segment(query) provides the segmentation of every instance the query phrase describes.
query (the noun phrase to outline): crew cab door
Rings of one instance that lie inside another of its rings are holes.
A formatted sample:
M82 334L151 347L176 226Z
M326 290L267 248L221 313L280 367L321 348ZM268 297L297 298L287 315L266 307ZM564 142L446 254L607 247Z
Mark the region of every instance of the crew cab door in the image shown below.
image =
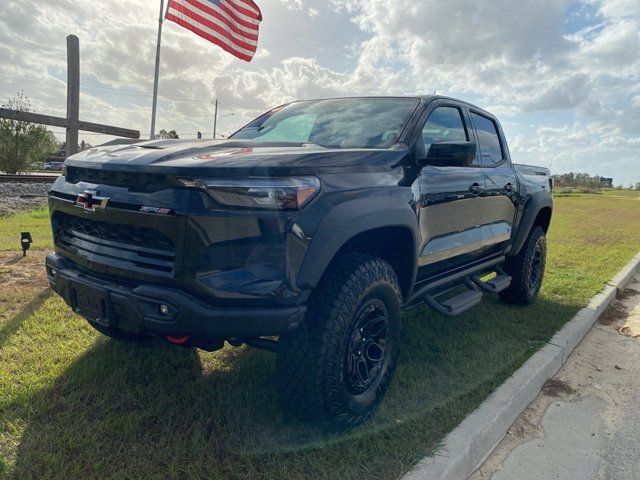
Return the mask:
M484 224L489 226L489 230L485 232L487 236L486 241L487 246L497 251L502 251L507 246L512 234L516 213L518 190L517 177L512 165L504 135L497 120L483 112L475 111L472 108L469 112L477 139L477 146L485 179Z
M472 166L441 166L427 165L423 166L416 182L419 192L416 204L420 234L419 276L434 274L468 262L481 254L483 247L483 210L485 179L478 157ZM426 152L434 142L466 141L475 141L472 129L463 106L456 103L442 100L430 106L422 131Z

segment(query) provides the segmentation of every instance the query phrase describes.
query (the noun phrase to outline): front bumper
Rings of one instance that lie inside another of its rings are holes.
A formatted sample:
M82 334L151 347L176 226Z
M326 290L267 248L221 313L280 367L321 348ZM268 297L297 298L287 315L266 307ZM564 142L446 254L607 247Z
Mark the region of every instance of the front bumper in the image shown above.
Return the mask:
M229 338L246 338L277 335L296 328L302 320L307 308L303 306L285 307L279 306L255 308L224 308L212 306L179 289L155 284L126 284L105 279L79 269L76 265L58 254L51 254L46 257L47 274L51 288L62 297L75 312L95 323L118 328L131 333L146 333L162 337L189 337L191 344L198 346L215 345Z

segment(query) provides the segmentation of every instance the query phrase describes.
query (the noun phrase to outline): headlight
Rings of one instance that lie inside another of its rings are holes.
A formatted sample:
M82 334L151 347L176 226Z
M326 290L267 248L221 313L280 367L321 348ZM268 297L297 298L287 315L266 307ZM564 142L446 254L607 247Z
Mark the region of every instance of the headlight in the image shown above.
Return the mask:
M286 210L293 210L302 208L319 192L320 186L319 179L313 176L302 176L300 177L278 177L234 179L213 179L197 180L190 185L204 189L217 202L223 205L235 207Z

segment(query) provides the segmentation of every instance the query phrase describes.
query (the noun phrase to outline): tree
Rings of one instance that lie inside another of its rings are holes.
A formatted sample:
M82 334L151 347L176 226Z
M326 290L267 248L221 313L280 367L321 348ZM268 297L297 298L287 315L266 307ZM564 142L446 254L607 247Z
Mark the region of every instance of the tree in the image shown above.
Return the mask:
M604 183L604 179L598 175L594 176L584 173L580 173L568 172L570 173L552 175L556 186L560 187L579 188L598 189L603 187Z
M163 139L178 139L179 137L176 131L174 130L168 131L164 129L161 129L158 135L158 138Z
M635 190L640 191L640 182L639 182L635 184Z
M44 126L18 120L0 119L0 170L10 174L32 170L49 154L56 150L57 142L54 134ZM28 112L31 108L30 100L21 91L3 106L4 108Z

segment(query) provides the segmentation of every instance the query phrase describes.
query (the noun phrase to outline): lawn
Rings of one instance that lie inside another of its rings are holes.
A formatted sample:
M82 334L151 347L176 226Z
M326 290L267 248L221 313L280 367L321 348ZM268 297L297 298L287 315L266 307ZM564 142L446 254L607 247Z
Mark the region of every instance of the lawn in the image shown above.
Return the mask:
M275 401L274 360L270 353L244 347L211 353L177 348L151 341L139 346L123 345L99 336L58 299L43 293L33 302L24 300L20 311L0 318L0 477L31 478L217 478L393 479L405 473L419 458L437 449L438 442L549 338L640 250L640 193L628 191L609 191L599 194L570 195L558 197L550 231L548 268L541 296L532 308L504 306L489 295L482 305L457 318L445 318L425 308L414 309L406 317L403 348L399 368L384 403L371 422L345 435L327 437L280 414ZM10 217L15 227L25 218L33 232L45 228L30 215ZM14 245L7 240L3 217L0 245Z
M20 245L21 232L26 231L30 232L34 241L31 248L41 248L50 247L52 240L52 236L50 226L48 222L48 210L45 208L39 208L34 210L0 217L0 251L6 251L19 249Z

